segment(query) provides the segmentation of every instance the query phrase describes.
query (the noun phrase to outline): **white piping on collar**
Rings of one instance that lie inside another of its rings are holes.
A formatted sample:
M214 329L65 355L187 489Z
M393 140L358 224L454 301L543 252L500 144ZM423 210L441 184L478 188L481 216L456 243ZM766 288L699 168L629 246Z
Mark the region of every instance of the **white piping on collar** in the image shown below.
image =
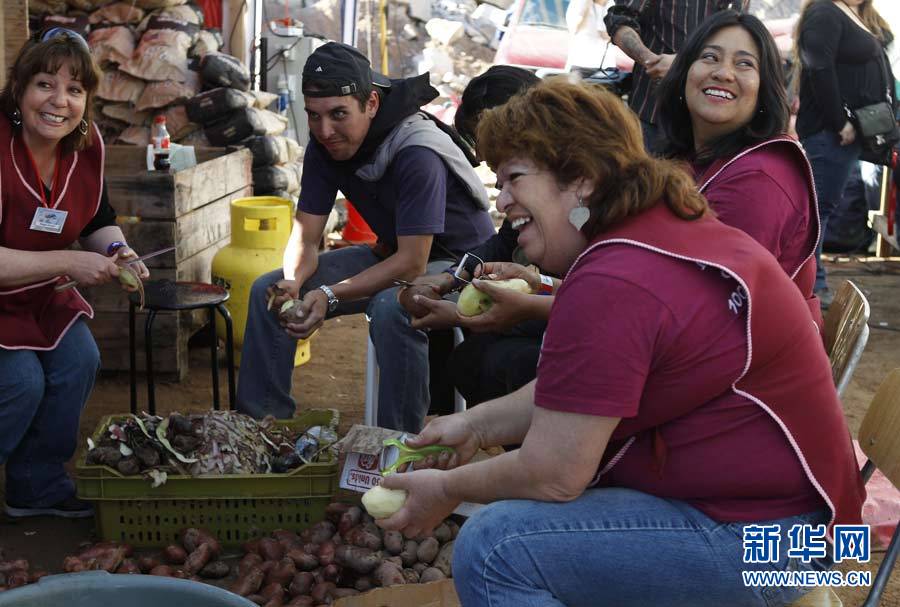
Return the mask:
M16 137L14 133L10 139L10 144L9 144L12 163L21 182L36 200L39 206L43 206L43 198L27 183L18 165L14 152L14 142ZM39 180L40 176L38 176Z
M802 144L789 137L779 137L762 142L744 150L729 160L702 184L698 187L698 191L702 193L725 169L738 160L767 145L784 142L796 146L801 153L804 163L813 204L813 213L811 218L816 224L816 238L810 252L800 263L789 277L793 280L806 263L815 255L816 246L821 236L817 195L815 188L815 182L812 169Z

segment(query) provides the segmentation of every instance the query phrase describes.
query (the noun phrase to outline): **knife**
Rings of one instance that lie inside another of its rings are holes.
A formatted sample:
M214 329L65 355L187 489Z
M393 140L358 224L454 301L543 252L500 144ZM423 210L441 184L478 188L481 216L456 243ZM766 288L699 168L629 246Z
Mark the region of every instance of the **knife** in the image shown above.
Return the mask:
M123 261L121 265L129 265L155 257L175 250L176 246L171 246L143 255L131 260ZM77 285L77 281L72 280L56 286L54 290L58 292L71 288Z

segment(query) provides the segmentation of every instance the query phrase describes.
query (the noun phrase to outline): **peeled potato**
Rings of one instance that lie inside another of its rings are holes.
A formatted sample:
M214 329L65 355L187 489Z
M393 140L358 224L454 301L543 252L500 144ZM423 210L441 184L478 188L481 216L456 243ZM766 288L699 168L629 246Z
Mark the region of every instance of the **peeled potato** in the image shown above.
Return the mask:
M493 304L492 298L486 293L477 289L475 286L470 284L465 287L461 292L457 303L457 307L460 314L464 316L475 316L487 312ZM528 283L524 279L515 278L513 279L497 280L491 281L492 285L502 288L510 289L516 291L526 294L531 294L532 291Z
M373 518L378 519L386 518L392 515L402 508L407 498L407 491L403 490L386 489L378 485L366 491L362 498L362 502L367 511Z

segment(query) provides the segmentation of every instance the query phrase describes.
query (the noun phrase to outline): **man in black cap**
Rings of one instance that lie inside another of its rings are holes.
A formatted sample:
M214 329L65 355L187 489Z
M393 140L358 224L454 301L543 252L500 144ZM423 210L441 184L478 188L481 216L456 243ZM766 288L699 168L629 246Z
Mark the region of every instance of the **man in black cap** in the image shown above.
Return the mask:
M238 410L259 418L271 413L279 418L292 417L296 408L290 393L296 339L309 337L327 317L363 312L371 319L370 332L380 366L378 425L418 433L428 408L427 335L411 327L407 316L396 304L395 279L411 280L425 272L439 272L494 233L486 193L461 142L455 142L448 130L418 109L438 96L425 75L395 81L373 71L364 55L351 46L330 42L317 49L307 60L302 75L302 88L311 137L305 152L300 199L282 267L257 279L251 290L237 394ZM338 190L351 201L378 237L376 246L354 246L318 254L318 247ZM276 315L282 301L301 299L302 321L282 324ZM267 310L267 300L274 295L273 312Z

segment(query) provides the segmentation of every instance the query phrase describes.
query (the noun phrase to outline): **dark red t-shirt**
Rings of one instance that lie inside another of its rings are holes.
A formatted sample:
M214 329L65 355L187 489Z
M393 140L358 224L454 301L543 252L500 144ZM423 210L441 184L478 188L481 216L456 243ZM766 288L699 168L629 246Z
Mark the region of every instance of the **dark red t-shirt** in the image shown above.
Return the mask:
M810 483L780 426L759 406L730 390L744 368L747 353L746 302L736 281L714 268L707 268L629 245L609 245L588 253L561 286L545 336L538 370L535 403L548 409L623 418L612 439L639 436L618 463L602 479L602 483L686 501L714 519L724 521L754 521L774 519L824 508L824 502ZM661 472L654 451L654 427L667 448Z

